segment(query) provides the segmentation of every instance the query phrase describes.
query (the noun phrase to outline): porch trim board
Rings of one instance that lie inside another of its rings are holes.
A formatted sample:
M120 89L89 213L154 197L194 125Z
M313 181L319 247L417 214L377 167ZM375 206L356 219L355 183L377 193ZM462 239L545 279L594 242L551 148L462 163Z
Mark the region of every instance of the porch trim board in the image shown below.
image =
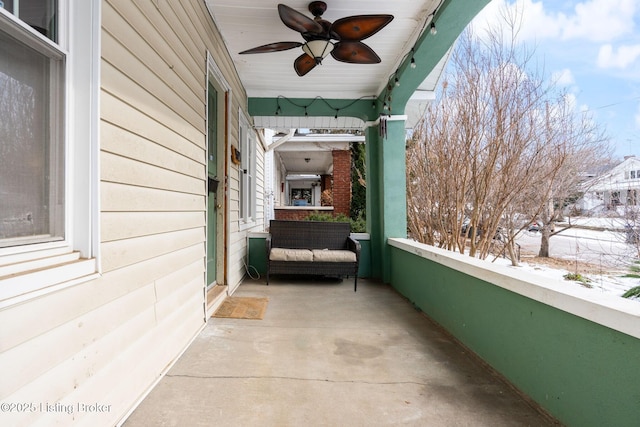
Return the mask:
M565 425L595 426L606 425L629 426L637 424L637 405L640 400L640 372L637 368L637 356L640 352L640 305L633 301L602 295L596 297L588 292L564 292L565 283L531 275L525 279L513 268L495 265L405 239L389 239L392 285L426 314L440 324L512 383Z

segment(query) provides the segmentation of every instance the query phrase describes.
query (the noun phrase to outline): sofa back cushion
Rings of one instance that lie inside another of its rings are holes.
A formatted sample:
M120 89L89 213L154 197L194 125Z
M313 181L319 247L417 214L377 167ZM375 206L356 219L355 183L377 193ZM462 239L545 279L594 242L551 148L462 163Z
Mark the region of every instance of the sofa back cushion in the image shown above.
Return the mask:
M346 222L299 221L285 220L271 220L270 224L271 244L273 248L312 249L347 249L347 239L350 233L350 224Z

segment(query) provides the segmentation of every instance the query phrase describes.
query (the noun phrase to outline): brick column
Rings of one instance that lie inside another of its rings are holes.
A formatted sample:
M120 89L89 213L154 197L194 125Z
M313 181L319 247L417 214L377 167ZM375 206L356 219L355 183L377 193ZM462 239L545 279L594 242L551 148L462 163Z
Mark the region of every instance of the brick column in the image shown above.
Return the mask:
M327 190L327 189L331 190L332 186L331 185L331 175L322 174L320 178L321 178L321 192Z
M344 213L347 217L350 215L351 193L351 154L350 150L332 150L333 160L333 198L334 214Z

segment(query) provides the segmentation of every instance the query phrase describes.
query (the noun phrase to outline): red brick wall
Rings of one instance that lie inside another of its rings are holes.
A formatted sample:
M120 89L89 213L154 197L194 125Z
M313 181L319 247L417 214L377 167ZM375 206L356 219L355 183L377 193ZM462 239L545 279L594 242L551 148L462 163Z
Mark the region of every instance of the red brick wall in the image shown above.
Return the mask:
M327 189L331 190L331 180L332 176L330 175L323 175L325 174L321 175L321 192L327 190Z
M306 219L309 214L313 213L313 211L305 210L280 209L275 209L275 219L280 220L302 220Z
M350 213L351 193L351 154L350 150L335 150L332 152L333 156L333 198L334 214L344 213L348 217Z

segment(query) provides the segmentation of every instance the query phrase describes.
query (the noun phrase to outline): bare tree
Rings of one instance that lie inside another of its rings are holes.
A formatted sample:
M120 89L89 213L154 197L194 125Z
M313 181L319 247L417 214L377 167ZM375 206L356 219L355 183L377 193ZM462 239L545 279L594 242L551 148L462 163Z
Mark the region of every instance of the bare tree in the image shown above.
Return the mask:
M408 145L407 157L409 226L412 237L424 242L485 259L495 246L496 237L500 237L502 249L516 265L515 237L535 218L553 218L548 209L554 198L566 197L563 191L571 188L580 160L596 157L597 150L591 150L588 158L581 150L603 141L593 123L575 116L565 94L559 93L533 63L533 52L517 42L520 14L504 12L503 25L492 28L481 38L468 29L461 37L453 53L450 66L453 70L447 78L437 103L430 106Z
M539 219L541 235L540 257L549 257L550 238L572 226L569 220L569 226L556 230L553 225L556 220L562 218L564 210L570 202L587 189L583 184L584 179L581 173L587 165L592 167L609 161L609 149L608 142L599 128L589 115L585 114L575 115L564 94L551 107L548 103L545 112L545 121L549 130L547 139L554 152L553 162L544 166L554 168L553 179L549 184L550 193L548 198L540 200Z

